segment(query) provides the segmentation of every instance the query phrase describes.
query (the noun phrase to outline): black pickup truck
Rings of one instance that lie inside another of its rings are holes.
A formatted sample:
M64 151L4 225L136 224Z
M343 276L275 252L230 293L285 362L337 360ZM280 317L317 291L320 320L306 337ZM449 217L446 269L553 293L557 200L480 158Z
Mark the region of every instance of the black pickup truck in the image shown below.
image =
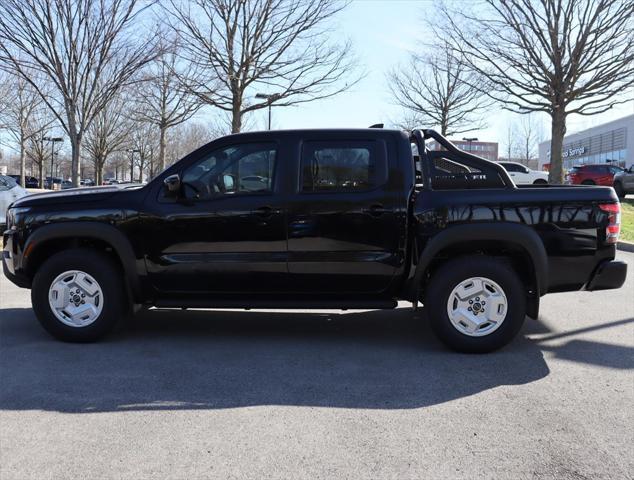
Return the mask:
M18 286L31 289L33 309L44 328L63 341L90 341L99 338L136 305L188 308L280 308L393 309L399 300L411 301L414 309L423 304L435 332L451 349L483 353L503 346L518 333L526 316L537 318L541 296L554 292L619 288L626 278L626 264L614 260L620 220L619 201L612 188L579 186L516 186L501 166L462 151L433 130L402 131L372 128L353 130L297 130L235 134L214 141L183 158L144 187L125 189L110 187L88 188L29 196L15 202L8 211L3 254L3 273ZM445 150L429 151L424 144L433 137Z

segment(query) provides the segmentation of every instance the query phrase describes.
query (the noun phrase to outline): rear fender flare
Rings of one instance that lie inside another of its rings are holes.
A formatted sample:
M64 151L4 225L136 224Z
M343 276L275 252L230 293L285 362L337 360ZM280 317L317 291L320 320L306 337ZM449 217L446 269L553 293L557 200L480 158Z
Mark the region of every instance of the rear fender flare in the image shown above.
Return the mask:
M515 245L525 252L531 260L534 276L533 280L539 295L535 295L537 302L535 309L539 304L539 297L547 293L548 283L548 261L547 254L542 241L538 234L531 228L525 225L508 223L481 223L458 225L449 227L432 237L428 241L419 258L414 277L415 295L415 304L420 296L420 292L423 276L434 259L441 251L449 247L474 241L483 241L502 242ZM529 304L529 315L533 310Z

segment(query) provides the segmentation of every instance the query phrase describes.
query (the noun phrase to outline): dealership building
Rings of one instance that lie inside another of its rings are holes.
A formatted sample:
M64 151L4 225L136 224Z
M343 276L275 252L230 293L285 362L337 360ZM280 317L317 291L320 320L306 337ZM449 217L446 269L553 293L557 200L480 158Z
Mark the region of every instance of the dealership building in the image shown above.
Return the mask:
M498 142L483 142L476 139L464 139L462 140L450 140L456 147L464 151L470 152L476 155L492 161L498 161ZM426 145L429 150L434 151L445 150L436 140L429 140Z
M601 164L608 163L623 167L628 167L634 164L634 114L604 124L565 136L563 143L563 157L564 169L569 169L575 165L588 164ZM550 162L550 140L539 143L539 169L547 169Z

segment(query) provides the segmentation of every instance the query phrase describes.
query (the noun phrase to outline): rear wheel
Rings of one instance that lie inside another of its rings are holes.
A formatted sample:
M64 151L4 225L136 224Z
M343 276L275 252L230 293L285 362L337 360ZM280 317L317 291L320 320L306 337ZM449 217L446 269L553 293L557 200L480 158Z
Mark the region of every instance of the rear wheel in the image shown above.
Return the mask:
M127 311L127 300L121 284L121 274L109 258L99 253L88 249L72 249L55 254L40 267L35 276L31 292L32 304L37 317L42 326L52 335L60 340L74 342L88 342L97 340L109 332Z
M426 305L432 328L441 341L454 350L471 353L481 353L493 351L505 345L513 339L522 327L526 313L526 299L524 285L514 270L506 262L490 257L467 257L450 261L441 266L432 276L426 295Z
M583 185L596 185L596 183L592 180L585 180L580 183Z
M546 180L542 179L538 179L534 181L533 184L538 185L545 185L549 183Z

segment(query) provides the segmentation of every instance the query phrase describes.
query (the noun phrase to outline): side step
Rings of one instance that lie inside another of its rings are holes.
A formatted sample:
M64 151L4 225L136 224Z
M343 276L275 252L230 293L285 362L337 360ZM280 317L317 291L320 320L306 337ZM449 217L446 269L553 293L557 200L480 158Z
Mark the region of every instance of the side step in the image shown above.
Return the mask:
M168 308L224 308L247 309L340 309L344 310L351 309L395 309L398 301L391 299L353 299L349 300L339 299L239 299L217 298L202 299L184 298L172 298L170 299L159 299L153 304L157 307Z

